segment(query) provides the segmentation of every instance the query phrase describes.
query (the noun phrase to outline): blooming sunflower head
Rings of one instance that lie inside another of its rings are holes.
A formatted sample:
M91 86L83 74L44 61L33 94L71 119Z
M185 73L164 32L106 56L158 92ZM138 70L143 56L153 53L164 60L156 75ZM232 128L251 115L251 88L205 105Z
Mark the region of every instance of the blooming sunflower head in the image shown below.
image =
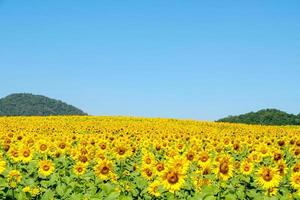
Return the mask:
M240 168L241 173L245 175L250 175L252 173L254 165L253 167L253 163L247 161L243 161Z
M17 183L21 182L22 176L20 171L16 170L12 170L8 173L7 177L9 184L12 188L15 188L17 185Z
M79 176L85 173L86 169L86 165L80 162L78 162L74 165L73 170L73 172L78 176Z
M268 190L268 189L278 187L278 186L280 182L280 176L277 170L273 168L269 167L261 167L258 171L256 175L257 175L257 179L256 179L258 183L263 189Z
M172 193L176 192L174 191L179 191L185 182L185 174L179 170L178 169L170 168L168 169L166 169L162 175L162 184L165 189Z
M148 193L156 197L162 196L161 195L161 194L159 190L160 185L161 185L159 181L157 180L155 181L154 181L149 185L148 189Z
M290 182L293 188L299 190L300 188L300 172L296 172L298 173L292 173L292 175L290 179Z
M39 171L40 175L45 176L49 176L55 169L54 164L49 160L41 160L39 163Z
M103 180L108 180L113 174L113 169L112 162L106 159L102 160L99 160L98 164L94 166L94 171L97 177Z

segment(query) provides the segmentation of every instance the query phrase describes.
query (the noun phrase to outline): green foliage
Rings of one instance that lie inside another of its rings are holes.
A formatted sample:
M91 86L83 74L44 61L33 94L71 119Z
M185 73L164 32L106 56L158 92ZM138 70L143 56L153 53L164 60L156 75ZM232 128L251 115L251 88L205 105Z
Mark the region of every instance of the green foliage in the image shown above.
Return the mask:
M76 107L67 104L61 101L53 99L43 96L24 93L20 93L18 94L13 94L1 99L0 100L0 116L38 116L61 115L88 115Z
M264 109L257 112L252 112L236 116L231 116L218 120L218 122L240 123L248 124L252 124L273 125L300 125L300 114L298 115L289 114L285 112L275 109Z

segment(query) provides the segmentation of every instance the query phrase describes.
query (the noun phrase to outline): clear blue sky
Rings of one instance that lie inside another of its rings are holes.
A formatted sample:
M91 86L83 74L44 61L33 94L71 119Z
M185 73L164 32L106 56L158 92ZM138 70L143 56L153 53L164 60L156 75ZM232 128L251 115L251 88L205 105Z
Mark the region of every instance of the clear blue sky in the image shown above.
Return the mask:
M126 115L158 117L188 118L210 120L233 114L237 114L269 107L275 107L291 113L300 113L300 0L280 1L269 0L235 1L198 1L169 0L133 1L91 0L87 1L61 0L0 0L0 97L17 92L29 92L59 99L79 107L90 114L99 115Z

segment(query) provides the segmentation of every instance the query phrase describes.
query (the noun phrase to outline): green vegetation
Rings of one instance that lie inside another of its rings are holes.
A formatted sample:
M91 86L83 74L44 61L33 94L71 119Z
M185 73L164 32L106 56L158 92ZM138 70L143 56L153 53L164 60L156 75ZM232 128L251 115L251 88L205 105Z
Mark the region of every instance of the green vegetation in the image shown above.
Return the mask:
M88 115L81 110L73 106L67 104L61 101L49 98L44 96L25 93L19 93L17 94L12 94L4 98L0 99L0 116L38 116L61 115Z
M252 124L273 125L300 125L300 114L298 115L289 114L285 112L275 109L264 109L257 112L252 112L236 116L229 116L225 118L218 120L218 122L243 123L246 124Z

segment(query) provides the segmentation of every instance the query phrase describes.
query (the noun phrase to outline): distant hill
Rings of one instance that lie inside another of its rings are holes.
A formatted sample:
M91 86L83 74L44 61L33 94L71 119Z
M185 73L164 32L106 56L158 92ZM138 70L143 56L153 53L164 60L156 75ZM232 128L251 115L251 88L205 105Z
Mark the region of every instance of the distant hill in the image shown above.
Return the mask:
M275 109L264 109L257 112L252 112L240 115L234 116L229 116L225 118L218 120L218 122L243 123L246 124L252 124L273 125L300 125L300 113L299 115L289 114L285 112Z
M52 99L41 95L36 95L25 93L19 93L15 94L12 94L4 98L0 99L0 116L38 116L61 115L88 115L81 110L71 105L69 105L59 100Z

